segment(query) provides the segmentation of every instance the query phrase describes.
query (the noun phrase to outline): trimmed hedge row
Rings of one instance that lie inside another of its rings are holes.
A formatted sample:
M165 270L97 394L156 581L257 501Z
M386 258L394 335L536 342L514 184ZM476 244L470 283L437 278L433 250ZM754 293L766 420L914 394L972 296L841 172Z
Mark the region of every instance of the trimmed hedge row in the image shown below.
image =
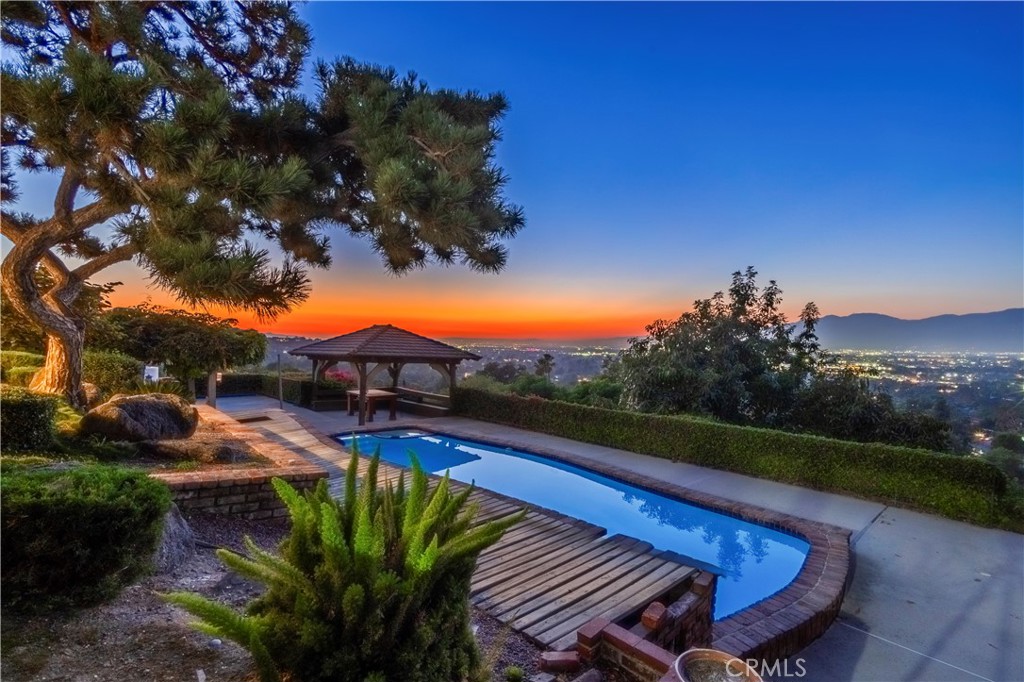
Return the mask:
M54 443L54 423L58 406L58 399L53 396L34 392L18 387L3 386L0 390L0 436L4 452L43 451L50 450Z
M0 540L0 577L4 601L32 608L55 605L95 603L111 596L149 568L151 556L161 533L163 516L170 507L170 493L167 486L140 471L105 466L93 465L62 471L30 470L5 470L0 487L0 512L3 530Z
M258 394L274 398L278 398L278 379L276 374L234 374L224 373L218 385L217 396L230 396ZM286 376L282 380L283 399L287 402L310 408L313 401L313 380L290 378ZM329 381L321 381L319 389L322 398L333 392L342 391L349 386ZM197 398L206 397L206 382L197 382Z
M5 372L10 369L16 367L34 367L38 368L44 366L45 358L43 355L29 352L5 350L0 352L0 370Z
M457 389L451 404L456 414L606 446L813 488L907 504L955 518L986 524L1001 521L1001 500L1007 491L1008 479L1001 471L980 459L940 454L922 450L877 444L865 444L756 428L736 426L688 416L664 416L609 409L467 389Z
M40 371L41 367L31 366L16 366L10 368L5 371L3 379L5 382L14 386L25 387L29 386L33 377Z

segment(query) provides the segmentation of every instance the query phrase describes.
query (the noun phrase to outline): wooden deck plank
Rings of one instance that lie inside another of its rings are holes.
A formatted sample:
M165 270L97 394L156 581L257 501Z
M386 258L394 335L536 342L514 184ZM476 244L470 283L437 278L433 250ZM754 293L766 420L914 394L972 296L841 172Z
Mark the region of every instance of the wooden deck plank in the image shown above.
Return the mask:
M615 547L609 547L606 553L574 570L567 581L562 581L559 576L553 577L551 583L542 584L502 604L500 611L495 614L499 619L515 611L515 628L522 629L556 611L565 609L607 585L623 578L635 579L634 573L647 564L659 561L649 554L641 552L634 553L617 551Z
M494 610L496 617L513 608L525 609L529 605L536 609L546 603L541 597L547 596L552 599L585 583L577 580L589 573L605 574L616 569L616 561L628 559L628 552L607 543L594 543L583 552L573 554L555 563L548 563L545 571L532 570L525 580L513 575L511 580L473 596L474 602L482 606L486 603L503 604ZM520 615L526 614L527 610L521 610Z
M508 546L497 544L480 555L477 564L477 572L482 576L488 575L495 570L509 571L512 564L521 569L539 555L551 556L558 549L580 537L596 540L602 534L598 528L594 530L562 525L546 533L536 535L531 542L523 542ZM550 559L545 563L553 563Z
M546 644L555 641L559 638L566 622L579 622L581 626L592 618L593 607L600 605L600 611L606 610L603 604L612 599L621 602L627 593L631 595L641 590L650 583L674 572L686 569L672 563L658 562L657 558L645 555L646 562L641 564L644 570L640 576L636 571L630 571L620 575L617 579L607 583L597 590L586 590L586 594L572 602L571 608L548 608L530 614L514 623L514 627ZM555 636L544 636L551 629L555 629L559 634ZM644 587L637 588L638 583Z
M576 630L580 627L596 617L608 618L614 622L646 607L649 603L670 590L684 580L688 579L696 569L684 565L676 564L675 568L654 582L647 584L645 588L629 593L612 606L602 611L597 608L578 614L554 627L542 635L548 646L556 650L565 650L576 645ZM600 608L607 605L601 603Z
M490 565L474 572L470 595L474 595L499 583L507 581L511 584L517 584L541 574L549 574L557 567L562 566L580 556L599 550L601 544L596 536L580 530L580 534L565 542L549 555L536 557L518 564L515 578L510 580L507 567L500 565Z
M603 533L598 529L566 527L558 530L558 532L537 540L532 546L521 547L516 553L503 557L495 554L493 549L479 556L473 580L484 581L496 574L510 572L510 564L514 564L518 575L524 575L537 565L547 566L548 570L558 565L562 558L564 550L574 548L581 545L585 546L596 545L598 539Z

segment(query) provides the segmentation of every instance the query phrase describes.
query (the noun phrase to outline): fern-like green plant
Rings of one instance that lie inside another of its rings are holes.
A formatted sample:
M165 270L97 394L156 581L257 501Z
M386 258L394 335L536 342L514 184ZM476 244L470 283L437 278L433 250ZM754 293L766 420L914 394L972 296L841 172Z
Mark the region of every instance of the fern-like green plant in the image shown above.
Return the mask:
M343 500L331 499L324 481L303 495L278 478L273 486L291 514L292 528L278 555L262 550L246 537L247 557L222 549L217 554L227 566L246 577L264 583L268 589L242 613L194 594L177 593L164 596L200 618L197 627L208 634L233 640L253 653L262 682L278 681L282 675L300 682L386 680L417 682L462 681L478 666L479 657L470 629L468 596L470 579L478 554L522 518L522 512L482 524L475 523L476 505L468 503L471 487L454 494L447 475L433 488L415 457L407 490L404 471L395 485L378 486L379 451L372 459L364 481L357 487L358 456L351 457Z

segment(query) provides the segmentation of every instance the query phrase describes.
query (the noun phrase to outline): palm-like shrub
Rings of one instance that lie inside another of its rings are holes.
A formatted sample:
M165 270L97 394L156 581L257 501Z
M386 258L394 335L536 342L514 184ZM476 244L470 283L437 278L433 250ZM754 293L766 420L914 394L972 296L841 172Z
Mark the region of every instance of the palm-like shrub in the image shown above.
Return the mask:
M445 682L465 679L478 666L478 654L469 626L468 586L477 556L522 517L522 513L475 526L476 505L467 505L470 487L454 495L447 476L429 491L427 477L414 458L410 485L407 491L403 473L396 484L377 488L378 452L357 492L357 456L353 456L347 474L344 500L331 499L324 482L302 496L282 480L274 479L275 489L288 508L292 521L292 531L282 544L280 556L264 551L246 537L247 558L223 549L218 552L222 561L238 573L267 585L267 591L250 605L246 615L197 595L178 593L166 597L202 619L196 626L211 635L234 640L254 654L263 682L278 680L283 673L293 680Z

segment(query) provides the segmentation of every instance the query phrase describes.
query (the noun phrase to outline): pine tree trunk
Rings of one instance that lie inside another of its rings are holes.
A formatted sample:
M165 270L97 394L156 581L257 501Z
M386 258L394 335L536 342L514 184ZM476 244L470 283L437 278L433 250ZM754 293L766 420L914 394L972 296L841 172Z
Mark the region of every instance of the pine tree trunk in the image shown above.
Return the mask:
M81 393L84 335L83 331L77 328L72 322L69 327L61 330L51 329L47 331L47 344L45 364L41 371L36 374L30 385L31 390L62 395L77 409L84 408L84 400Z

